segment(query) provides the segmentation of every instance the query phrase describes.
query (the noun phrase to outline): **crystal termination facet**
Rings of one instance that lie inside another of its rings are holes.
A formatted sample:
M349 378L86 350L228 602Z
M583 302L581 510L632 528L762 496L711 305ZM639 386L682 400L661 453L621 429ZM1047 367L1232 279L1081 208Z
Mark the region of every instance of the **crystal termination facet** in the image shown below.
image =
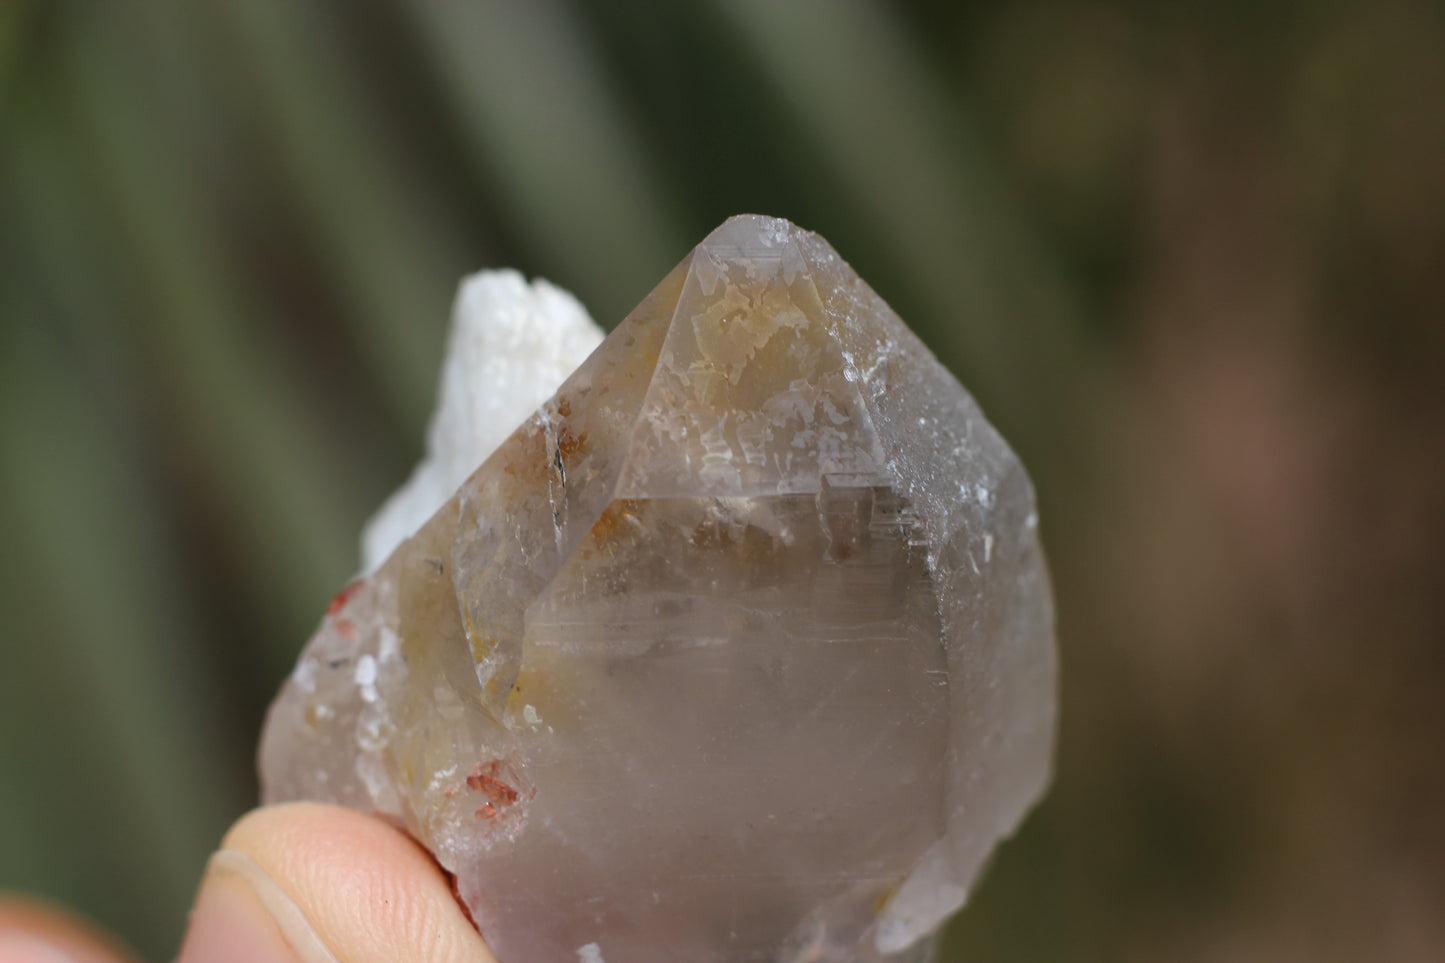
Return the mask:
M708 236L410 540L334 602L271 710L260 753L265 800L323 800L382 814L406 826L457 878L458 890L501 963L708 963L921 960L932 932L962 903L991 847L1014 829L1048 782L1056 706L1052 607L1031 486L1019 462L955 379L824 240L783 220L741 215Z

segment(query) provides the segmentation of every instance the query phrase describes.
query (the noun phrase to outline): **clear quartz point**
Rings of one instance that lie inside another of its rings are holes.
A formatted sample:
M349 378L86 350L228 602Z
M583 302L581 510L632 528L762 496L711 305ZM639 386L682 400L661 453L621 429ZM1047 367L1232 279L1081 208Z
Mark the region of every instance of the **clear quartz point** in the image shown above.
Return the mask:
M791 963L925 959L938 925L961 906L991 847L1015 828L1048 783L1056 707L1052 605L1031 485L1020 463L957 381L824 240L783 220L739 215L709 234L408 541L334 600L270 712L259 755L266 802L312 798L381 814L407 828L457 879L458 891L501 963Z

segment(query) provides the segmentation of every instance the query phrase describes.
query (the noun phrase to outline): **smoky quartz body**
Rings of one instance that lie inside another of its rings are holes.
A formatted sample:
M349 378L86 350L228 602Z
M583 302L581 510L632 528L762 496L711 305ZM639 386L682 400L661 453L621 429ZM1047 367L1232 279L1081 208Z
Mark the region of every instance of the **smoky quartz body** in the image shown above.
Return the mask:
M414 834L456 878L458 891L501 963L790 963L925 958L936 927L962 904L992 846L1015 828L1048 781L1056 704L1052 607L1031 485L1020 463L958 382L824 240L783 220L747 215L729 220L696 247L421 529L375 571L337 596L271 710L260 753L265 800L322 800L384 815Z

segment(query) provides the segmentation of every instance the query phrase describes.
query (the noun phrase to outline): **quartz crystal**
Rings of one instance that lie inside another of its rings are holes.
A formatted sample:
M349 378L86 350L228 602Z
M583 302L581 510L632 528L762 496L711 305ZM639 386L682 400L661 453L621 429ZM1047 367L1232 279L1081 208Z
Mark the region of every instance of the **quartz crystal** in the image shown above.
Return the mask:
M1014 829L1049 779L1056 696L1051 602L1030 480L965 390L825 241L782 220L741 215L712 232L386 561L335 598L271 711L260 751L265 800L319 799L381 814L404 826L456 877L457 891L501 963L799 963L926 959L936 927L962 904L992 846Z

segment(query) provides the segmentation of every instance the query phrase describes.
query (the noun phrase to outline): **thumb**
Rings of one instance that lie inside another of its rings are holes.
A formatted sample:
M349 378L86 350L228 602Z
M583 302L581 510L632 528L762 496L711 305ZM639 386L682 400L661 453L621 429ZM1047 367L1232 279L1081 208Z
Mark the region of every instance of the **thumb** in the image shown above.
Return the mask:
M291 804L254 810L233 827L208 865L177 963L496 963L453 896L447 880L429 856L405 835L373 818L339 808L310 804Z

